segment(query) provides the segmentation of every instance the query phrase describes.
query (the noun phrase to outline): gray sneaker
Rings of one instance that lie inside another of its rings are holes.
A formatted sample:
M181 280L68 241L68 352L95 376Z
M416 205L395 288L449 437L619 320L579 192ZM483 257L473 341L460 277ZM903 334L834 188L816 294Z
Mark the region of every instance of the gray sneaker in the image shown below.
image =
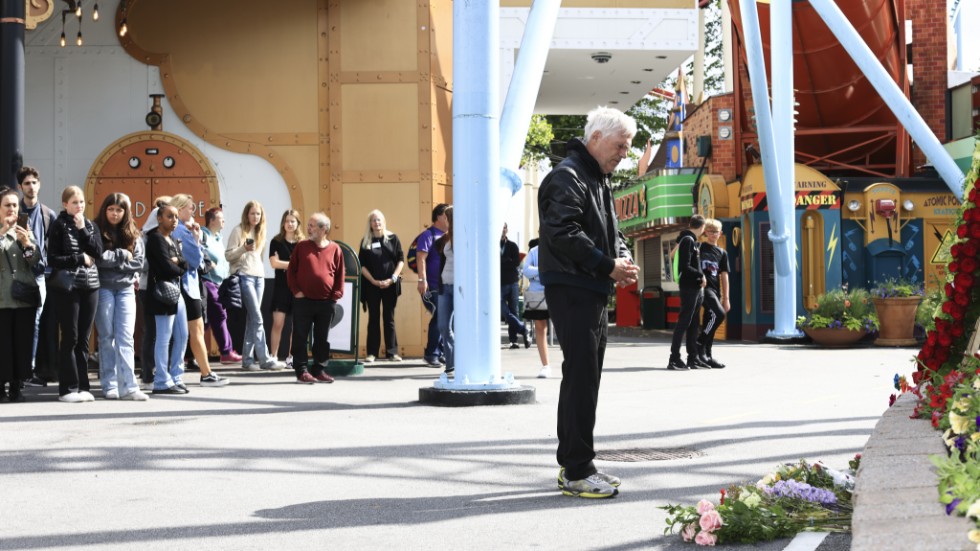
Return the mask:
M621 484L621 479L615 476L600 472L596 472L594 476L596 476L603 480L608 484L616 488L618 488ZM564 476L565 468L561 466L558 476L558 485L559 489L564 489L566 481Z
M563 495L594 499L610 498L618 495L618 489L607 482L596 473L584 479L578 480L565 480L562 491Z

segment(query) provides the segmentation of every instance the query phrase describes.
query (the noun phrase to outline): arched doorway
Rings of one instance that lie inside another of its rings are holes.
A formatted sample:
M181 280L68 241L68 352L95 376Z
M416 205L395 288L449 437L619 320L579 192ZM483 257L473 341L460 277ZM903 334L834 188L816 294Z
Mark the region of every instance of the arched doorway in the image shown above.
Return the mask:
M133 202L134 217L141 228L156 197L184 193L192 195L195 200L195 216L202 219L204 211L220 204L220 195L215 171L208 159L194 146L179 136L161 131L143 131L124 136L103 150L90 169L85 188L86 197L90 198L89 216L94 219L105 197L110 193L125 192Z

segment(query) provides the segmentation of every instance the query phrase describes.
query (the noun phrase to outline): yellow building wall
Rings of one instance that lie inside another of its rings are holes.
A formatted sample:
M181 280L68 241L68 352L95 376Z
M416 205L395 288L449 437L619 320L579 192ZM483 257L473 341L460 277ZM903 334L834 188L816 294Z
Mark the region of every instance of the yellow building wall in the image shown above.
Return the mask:
M130 0L126 16L130 32L120 41L133 58L159 66L168 101L190 130L216 146L233 151L258 155L275 165L285 181L293 205L305 215L323 209L333 220L332 238L357 248L370 210L384 211L390 229L400 235L404 249L429 221L434 204L452 201L451 180L452 1L444 0L292 0L288 2L237 0L231 10L227 2ZM395 316L402 355L417 356L422 352L428 318L415 291L416 275L405 269L404 291ZM362 320L362 350L367 316Z

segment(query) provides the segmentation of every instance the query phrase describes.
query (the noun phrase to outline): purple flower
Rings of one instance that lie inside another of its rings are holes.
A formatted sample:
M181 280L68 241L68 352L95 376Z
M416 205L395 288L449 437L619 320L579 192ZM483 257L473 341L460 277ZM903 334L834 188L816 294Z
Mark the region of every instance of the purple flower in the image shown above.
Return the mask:
M950 516L962 500L959 498L955 498L951 503L946 506L946 514Z
M801 499L806 501L828 505L837 503L836 496L832 491L820 488L816 488L808 484L799 482L795 480L781 480L769 487L763 489L768 495L776 497L783 497Z
M980 431L980 415L978 415L975 419L975 423L978 431Z
M956 438L955 443L956 448L957 448L962 451L965 450L966 444L966 437L963 435L961 435Z

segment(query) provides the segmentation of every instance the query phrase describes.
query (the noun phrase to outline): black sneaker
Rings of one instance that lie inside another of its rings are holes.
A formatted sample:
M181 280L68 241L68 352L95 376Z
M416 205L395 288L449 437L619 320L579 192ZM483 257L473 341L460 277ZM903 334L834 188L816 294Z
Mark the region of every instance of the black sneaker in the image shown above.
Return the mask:
M716 369L721 369L726 367L726 365L712 358L709 357L704 360L711 368Z
M702 361L696 356L691 355L687 359L687 364L690 369L710 369L710 365Z
M522 334L522 337L525 350L526 349L530 347L530 343L527 332L526 332Z
M687 370L688 366L681 360L679 356L671 356L667 368L669 370Z
M25 379L23 382L23 386L28 387L47 387L47 381L37 376L33 376L33 377L29 379Z

